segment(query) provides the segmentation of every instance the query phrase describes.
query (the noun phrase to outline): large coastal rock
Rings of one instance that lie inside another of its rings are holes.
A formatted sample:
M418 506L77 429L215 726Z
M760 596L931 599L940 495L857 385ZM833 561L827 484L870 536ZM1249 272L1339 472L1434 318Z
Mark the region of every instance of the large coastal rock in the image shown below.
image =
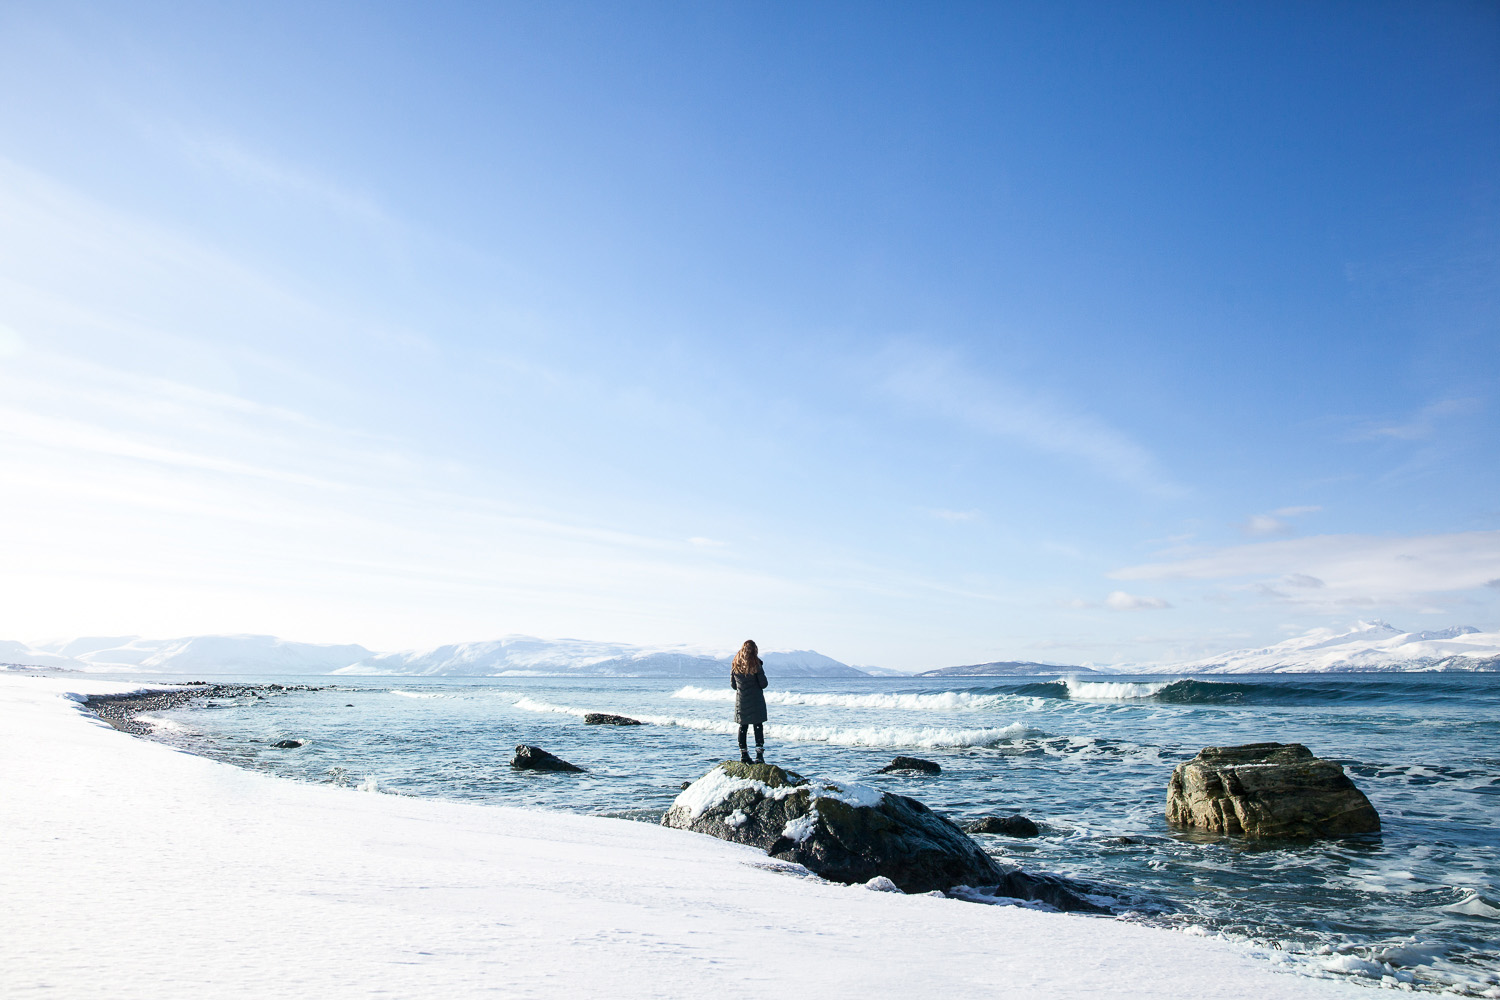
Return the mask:
M662 820L663 824L758 847L775 857L800 864L826 879L853 884L884 875L906 892L924 892L960 884L981 885L1000 883L1004 873L978 846L950 822L913 799L857 784L813 781L774 765L724 762L682 792Z
M1173 825L1254 838L1299 838L1334 837L1380 832L1379 814L1337 763L1316 757L1302 744L1259 743L1240 746L1204 748L1194 759L1176 767L1170 780L1165 818Z
M663 818L663 824L761 848L773 857L801 864L821 877L848 884L865 883L882 875L905 892L923 892L969 885L987 902L998 898L1034 901L1063 910L1109 912L1090 896L1093 888L1052 876L1033 875L999 865L952 823L913 799L857 784L811 780L773 765L725 762L685 788Z

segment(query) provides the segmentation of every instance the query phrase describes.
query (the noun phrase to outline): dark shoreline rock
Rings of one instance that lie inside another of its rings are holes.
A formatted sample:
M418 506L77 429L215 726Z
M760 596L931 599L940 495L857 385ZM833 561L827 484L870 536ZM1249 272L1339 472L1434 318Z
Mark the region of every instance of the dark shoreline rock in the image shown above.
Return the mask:
M584 724L589 725L638 726L643 725L640 721L627 717L606 713L586 713L583 718Z
M1018 814L1007 817L990 816L965 824L964 831L971 834L976 833L1002 835L1017 838L1032 838L1040 835L1040 829L1035 822L1024 816Z
M907 893L947 890L956 898L988 902L1024 900L1067 911L1101 913L1112 912L1094 898L1094 888L1049 875L1035 875L999 865L953 823L912 798L869 787L811 780L776 766L724 762L687 787L662 818L663 825L758 847L774 858L798 864L821 877L846 884L861 884L882 876Z
M154 733L150 726L135 720L134 716L144 713L164 711L179 707L198 699L215 698L265 697L261 691L273 692L277 695L294 691L317 691L325 688L308 685L271 685L207 684L192 682L190 686L186 684L175 684L169 689L114 695L94 695L81 700L82 707L114 728L132 735L150 736Z
M941 767L937 763L923 759L905 756L896 756L891 763L880 769L877 773L890 773L911 772L932 775L941 774Z
M1206 747L1192 760L1176 766L1169 782L1165 818L1175 826L1250 838L1308 839L1380 833L1380 820L1375 808L1336 762L1316 757L1302 744L1262 743L1228 747Z
M516 747L510 765L513 769L549 772L582 772L586 769L570 763L538 747L523 744Z

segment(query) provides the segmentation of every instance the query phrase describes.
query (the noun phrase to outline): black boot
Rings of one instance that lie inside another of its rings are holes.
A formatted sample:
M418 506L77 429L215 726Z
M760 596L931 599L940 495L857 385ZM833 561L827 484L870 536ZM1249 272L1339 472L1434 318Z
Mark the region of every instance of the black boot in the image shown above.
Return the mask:
M755 764L763 764L765 763L763 746L757 746L755 760ZM746 759L748 760L748 755Z
M745 748L741 748L741 762L745 764L751 764L752 762L751 758L748 752Z

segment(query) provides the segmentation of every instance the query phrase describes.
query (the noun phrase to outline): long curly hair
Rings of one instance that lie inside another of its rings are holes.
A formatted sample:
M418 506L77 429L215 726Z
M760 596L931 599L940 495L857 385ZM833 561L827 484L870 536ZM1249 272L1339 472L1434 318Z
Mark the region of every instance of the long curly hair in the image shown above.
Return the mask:
M758 648L754 640L746 640L735 656L732 665L732 674L750 674L763 671L763 665L758 653Z

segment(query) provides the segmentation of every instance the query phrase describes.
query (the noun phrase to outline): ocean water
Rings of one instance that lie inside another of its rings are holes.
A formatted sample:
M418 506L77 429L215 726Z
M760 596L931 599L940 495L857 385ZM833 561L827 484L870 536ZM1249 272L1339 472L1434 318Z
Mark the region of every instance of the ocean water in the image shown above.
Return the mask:
M1041 825L1040 838L975 836L996 857L1036 870L1110 883L1157 903L1125 918L1249 941L1269 959L1310 974L1351 976L1390 987L1500 997L1500 674L1398 676L1052 679L770 679L767 759L809 775L857 781L913 796L957 821L1019 812ZM207 755L296 780L350 784L374 791L563 810L656 822L681 788L717 762L735 756L732 691L699 679L505 678L343 678L323 689L204 701L153 717L159 737ZM1169 773L1205 745L1296 741L1340 763L1381 812L1382 835L1310 844L1267 844L1186 834L1168 828L1162 814ZM516 773L507 762L519 743L536 744L588 769L583 775ZM875 774L898 752L939 762L941 775L918 777ZM647 723L638 727L587 726L584 711L619 713ZM244 680L318 683L318 679L257 677ZM306 740L298 750L272 748L284 739Z

